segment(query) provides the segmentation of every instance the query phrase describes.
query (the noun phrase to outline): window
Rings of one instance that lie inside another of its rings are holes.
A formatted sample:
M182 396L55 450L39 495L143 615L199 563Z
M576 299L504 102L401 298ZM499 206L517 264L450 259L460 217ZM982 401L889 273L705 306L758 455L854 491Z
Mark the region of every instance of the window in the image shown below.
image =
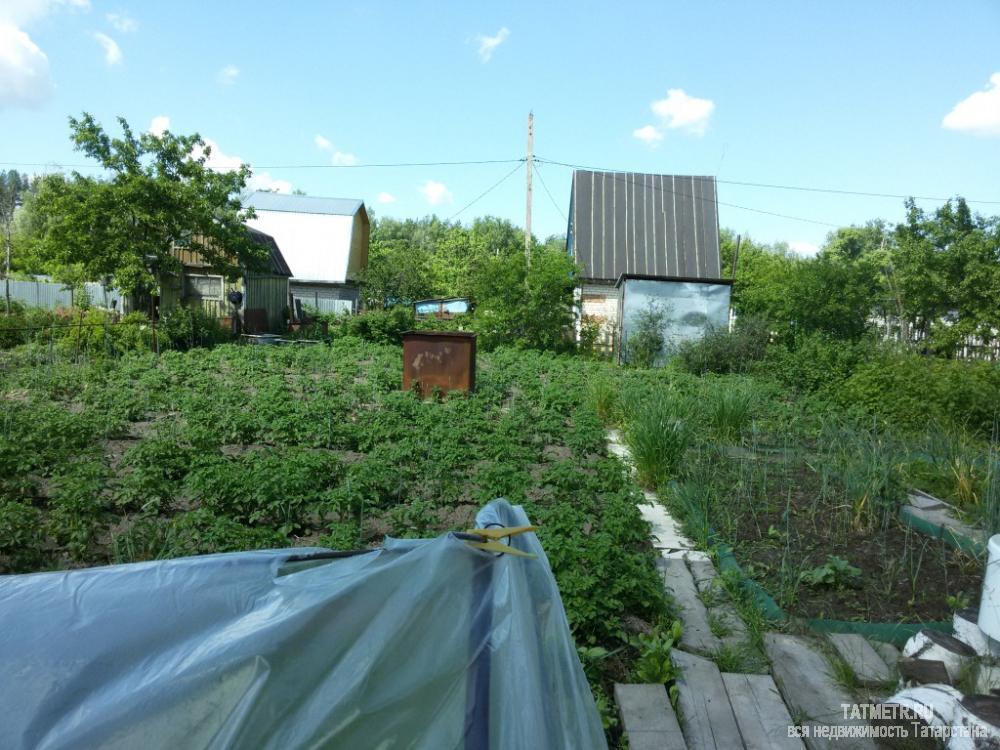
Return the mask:
M223 300L223 276L199 275L185 275L186 291L186 296L190 298L202 300Z

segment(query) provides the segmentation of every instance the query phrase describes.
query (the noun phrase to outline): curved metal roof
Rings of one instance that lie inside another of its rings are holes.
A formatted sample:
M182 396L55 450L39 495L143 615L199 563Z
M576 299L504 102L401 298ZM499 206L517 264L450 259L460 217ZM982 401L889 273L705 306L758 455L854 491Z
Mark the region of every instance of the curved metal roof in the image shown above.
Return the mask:
M260 211L270 211L302 213L353 216L364 207L363 201L359 199L353 199L331 198L263 192L254 192L244 198L244 204Z

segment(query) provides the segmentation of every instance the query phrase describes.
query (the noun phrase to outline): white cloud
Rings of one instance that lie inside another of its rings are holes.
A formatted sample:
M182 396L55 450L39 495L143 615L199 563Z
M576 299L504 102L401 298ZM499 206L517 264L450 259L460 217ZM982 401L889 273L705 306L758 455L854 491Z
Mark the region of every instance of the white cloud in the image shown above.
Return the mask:
M792 241L787 244L790 250L797 255L809 257L814 256L818 253L820 248L816 245L812 243L804 241Z
M446 185L440 182L432 180L428 180L418 189L430 205L438 205L446 202L450 203L453 199L452 195Z
M0 0L0 110L12 107L37 107L48 98L53 88L47 56L23 28L63 8L89 10L89 0Z
M110 67L121 63L123 58L121 50L116 41L106 34L99 32L94 32L93 37L101 46L104 51L105 61Z
M156 136L162 136L164 132L170 128L170 118L165 115L158 115L153 118L148 129L148 132Z
M25 26L65 7L76 10L87 11L91 8L89 0L4 0L0 5L0 20L8 22L16 26Z
M715 105L713 101L690 96L681 89L669 89L665 99L654 101L651 106L652 111L661 118L664 127L671 129L679 129L699 136L704 134Z
M217 82L222 85L228 86L234 84L240 73L239 67L229 64L220 69L216 77Z
M633 131L633 136L649 146L654 146L663 139L663 134L657 128L652 125L647 125Z
M358 158L352 153L336 150L333 143L321 134L314 135L314 143L320 149L326 151L333 151L331 158L331 164L335 166L353 166L359 163Z
M478 54L482 63L488 63L496 49L509 37L510 33L509 28L503 27L493 36L480 35L475 38L479 42Z
M382 204L386 204L396 202L396 197L391 194L387 192L380 192L377 197L377 201Z
M9 107L36 107L46 100L51 92L52 86L49 74L49 64L47 56L33 41L28 34L12 24L0 23L0 110Z
M942 126L947 129L986 136L1000 136L1000 71L990 76L990 83L984 90L975 92L957 104L943 119Z
M119 32L124 33L131 33L138 30L138 23L132 18L126 15L117 13L107 13L105 17L108 23Z
M192 152L192 157L196 159L205 158L205 165L214 171L225 172L238 170L245 161L241 157L223 152L216 142L208 138L204 138L205 144L210 150L210 154L206 157L204 148L196 147ZM281 193L291 193L293 186L289 181L275 178L265 171L257 172L255 171L247 182L247 187L252 190L266 190Z
M335 166L353 166L358 164L359 162L358 158L353 154L345 152L337 151L331 156L331 163Z

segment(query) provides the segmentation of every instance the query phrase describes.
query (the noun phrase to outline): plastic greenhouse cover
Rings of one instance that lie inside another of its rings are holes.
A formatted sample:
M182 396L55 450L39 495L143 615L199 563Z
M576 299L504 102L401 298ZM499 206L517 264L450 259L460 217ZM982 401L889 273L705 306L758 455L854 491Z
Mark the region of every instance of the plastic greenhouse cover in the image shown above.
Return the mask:
M15 748L485 748L606 748L600 721L573 642L551 570L534 533L512 537L512 546L538 556L531 559L476 550L452 533L428 540L387 540L383 548L351 556L300 560L330 551L316 548L222 554L70 571L0 577L0 657L2 661L0 747ZM477 514L477 527L528 525L524 510L501 499L491 502Z

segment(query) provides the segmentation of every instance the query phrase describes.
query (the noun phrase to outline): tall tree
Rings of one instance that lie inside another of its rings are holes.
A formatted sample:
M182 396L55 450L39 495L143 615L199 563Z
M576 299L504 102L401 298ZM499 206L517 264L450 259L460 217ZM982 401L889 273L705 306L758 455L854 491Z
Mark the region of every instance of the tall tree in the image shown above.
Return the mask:
M181 270L174 250L179 244L198 252L219 273L233 277L240 267L259 268L267 262L267 251L250 240L243 223L254 214L242 208L240 196L251 173L246 165L229 172L216 172L206 165L212 149L197 135L135 133L123 117L118 119L123 136L114 139L86 112L80 119L70 118L71 138L76 148L105 170L105 177L84 176L76 172L42 181L32 207L40 220L39 255L47 263L65 266L78 265L91 280L110 275L124 292L142 292L155 288L157 272Z

